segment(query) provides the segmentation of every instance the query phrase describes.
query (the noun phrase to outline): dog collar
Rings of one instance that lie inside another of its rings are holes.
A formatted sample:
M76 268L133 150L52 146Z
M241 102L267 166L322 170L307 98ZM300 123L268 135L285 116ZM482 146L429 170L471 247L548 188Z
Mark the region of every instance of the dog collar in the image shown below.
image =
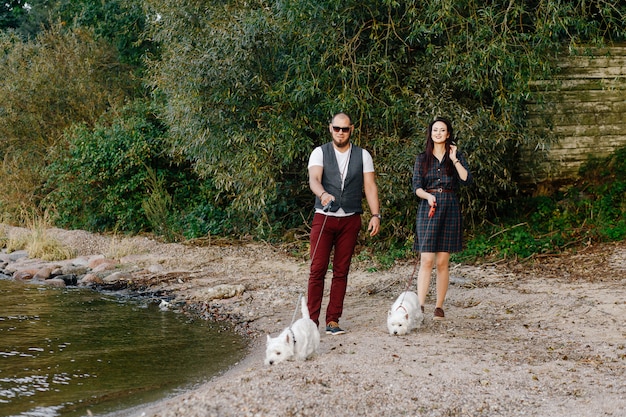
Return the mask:
M398 306L396 310L403 309L408 315L408 310L402 305L401 305L399 306Z
M292 336L293 342L295 346L296 340L295 335L291 327L289 327L289 330Z

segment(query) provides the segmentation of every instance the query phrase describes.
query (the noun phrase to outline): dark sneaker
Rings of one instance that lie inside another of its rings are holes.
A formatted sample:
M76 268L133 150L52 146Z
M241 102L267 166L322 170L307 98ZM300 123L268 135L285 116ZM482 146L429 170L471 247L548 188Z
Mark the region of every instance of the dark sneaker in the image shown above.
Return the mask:
M346 333L344 330L339 327L337 322L332 321L327 324L326 329L326 334L335 335L340 335Z
M436 320L442 320L446 317L442 308L437 307L434 311L434 315L433 319Z

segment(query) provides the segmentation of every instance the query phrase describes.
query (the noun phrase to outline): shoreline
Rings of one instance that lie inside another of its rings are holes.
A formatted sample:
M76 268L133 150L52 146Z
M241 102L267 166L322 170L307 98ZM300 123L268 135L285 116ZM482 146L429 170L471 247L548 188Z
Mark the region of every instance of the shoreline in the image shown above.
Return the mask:
M434 302L428 298L423 327L405 336L389 336L386 327L386 313L415 270L412 262L399 263L386 271L376 271L365 261L353 262L341 325L348 333L332 337L322 332L319 354L304 362L285 362L271 366L263 365L265 333L275 336L290 323L298 296L306 288L308 262L295 260L276 248L256 243L237 246L195 246L160 243L141 236L127 240L142 251L120 257L120 263L134 267L132 282L187 305L206 305L206 313L233 320L251 339L249 351L243 360L194 390L116 414L120 416L346 416L362 415L393 416L603 416L626 415L626 394L623 383L626 378L626 286L626 242L590 246L571 253L538 259L533 263L498 265L451 265L451 285L445 305L446 321L432 321ZM105 253L113 238L74 231L58 231L60 240L91 254ZM217 288L244 289L225 298L214 298Z

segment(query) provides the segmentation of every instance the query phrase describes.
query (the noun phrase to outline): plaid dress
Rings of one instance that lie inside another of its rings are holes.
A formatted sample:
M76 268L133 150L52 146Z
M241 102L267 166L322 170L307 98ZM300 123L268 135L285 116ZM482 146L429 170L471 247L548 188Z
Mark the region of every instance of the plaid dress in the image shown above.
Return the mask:
M462 154L458 151L457 156L460 162L468 171L468 178L464 181L460 180L455 168L452 176L448 175L445 165L448 155L440 162L434 155L427 176L422 176L422 165L426 157L425 153L418 155L415 163L412 183L414 196L417 189L421 188L435 195L437 204L434 216L429 219L428 214L430 207L427 200L420 199L416 220L416 238L413 250L420 252L447 252L451 253L461 251L463 247L462 221L459 201L457 196L457 192L460 184L469 184L472 180L471 174L468 168L467 162ZM446 192L433 192L428 190L435 190L440 188Z

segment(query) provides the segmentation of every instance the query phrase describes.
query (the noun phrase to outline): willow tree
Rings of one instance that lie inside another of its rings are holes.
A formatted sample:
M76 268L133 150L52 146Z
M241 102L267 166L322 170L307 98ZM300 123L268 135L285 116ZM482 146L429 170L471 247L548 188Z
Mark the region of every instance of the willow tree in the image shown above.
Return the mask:
M524 105L531 80L552 75L557 51L566 43L579 41L579 35L601 37L609 32L619 36L624 9L596 0L594 10L588 9L589 2L570 2L499 0L486 3L469 0L392 1L343 1L319 0L247 1L234 0L222 2L146 0L150 38L161 45L159 57L150 63L151 82L156 96L162 103L164 121L170 127L172 151L192 161L200 174L213 184L212 200L225 206L234 215L266 232L272 224L297 225L309 215L313 199L306 184L306 162L312 147L328 140L326 125L333 112L345 111L352 115L356 125L355 142L373 151L378 174L388 237L404 239L411 234L415 201L410 192L410 176L415 154L423 148L424 129L434 116L445 115L453 119L461 149L466 152L477 182L463 197L466 212L478 218L495 209L501 200L517 193L518 149L545 140L527 133Z

